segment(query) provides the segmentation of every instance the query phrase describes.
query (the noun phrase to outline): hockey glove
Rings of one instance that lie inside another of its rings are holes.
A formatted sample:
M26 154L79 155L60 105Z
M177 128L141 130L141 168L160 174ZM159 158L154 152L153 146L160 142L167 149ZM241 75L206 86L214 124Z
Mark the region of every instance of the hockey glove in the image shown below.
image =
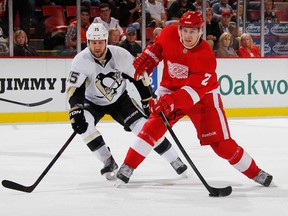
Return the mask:
M162 96L161 96L158 101L156 101L153 99L149 101L150 112L155 114L158 115L162 112L163 112L165 116L169 116L175 109L174 100L173 96L169 95L170 94L166 94Z
M154 69L162 59L161 49L153 45L148 45L138 57L136 57L133 63L134 66L136 70L134 75L134 79L137 80L139 80L145 70L147 71L148 75L150 75Z
M79 134L81 134L85 132L87 130L88 124L86 121L84 114L84 112L83 108L77 107L73 107L69 112L69 116L73 130Z

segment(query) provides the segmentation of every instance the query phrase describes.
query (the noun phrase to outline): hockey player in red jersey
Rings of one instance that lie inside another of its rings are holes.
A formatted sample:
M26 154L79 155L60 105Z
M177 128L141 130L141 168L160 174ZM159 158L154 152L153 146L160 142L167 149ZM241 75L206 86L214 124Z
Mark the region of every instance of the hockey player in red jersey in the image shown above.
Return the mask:
M148 46L143 50L142 54L135 59L133 64L136 69L135 77L136 81L142 78L143 71L146 71L150 75L159 62L163 60L164 64L162 79L156 93L158 97L158 101L150 100L149 103L151 115L149 119L144 125L139 133L135 142L129 149L123 164L117 172L118 183L128 183L133 172L147 156L153 147L155 143L167 130L159 114L163 112L169 121L171 126L185 115L189 117L193 123L197 131L197 135L201 145L210 145L216 154L227 161L234 167L249 178L262 185L268 187L272 180L272 176L259 168L252 157L240 146L231 138L230 133L219 90L219 84L217 80L216 67L216 60L212 50L207 42L201 38L203 25L204 23L202 16L199 12L189 11L183 14L179 21L179 25L173 25L165 27L156 39L154 44Z

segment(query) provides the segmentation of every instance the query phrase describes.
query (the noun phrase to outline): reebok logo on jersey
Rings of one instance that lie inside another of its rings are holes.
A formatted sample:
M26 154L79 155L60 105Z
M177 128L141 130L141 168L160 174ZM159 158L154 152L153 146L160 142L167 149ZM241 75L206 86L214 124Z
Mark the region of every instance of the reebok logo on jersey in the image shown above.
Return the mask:
M213 136L215 136L217 134L216 131L212 131L214 132L205 133L207 134L202 134L202 138Z
M187 78L188 76L188 72L189 70L187 66L181 64L175 63L173 63L169 61L167 62L168 66L168 70L169 74L172 78L183 79Z

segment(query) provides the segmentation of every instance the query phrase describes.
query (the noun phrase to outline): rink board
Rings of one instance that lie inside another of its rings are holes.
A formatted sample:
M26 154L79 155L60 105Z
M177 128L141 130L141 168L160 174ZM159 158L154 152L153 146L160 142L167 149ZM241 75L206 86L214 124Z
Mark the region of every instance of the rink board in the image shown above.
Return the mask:
M0 70L0 123L27 122L63 122L68 121L67 112L68 106L66 99L65 88L66 78L70 70L71 59L45 59L5 58L0 60L1 67ZM255 58L253 59L217 59L218 65L217 69L218 79L221 86L219 90L221 94L225 108L226 113L228 117L246 117L269 116L288 116L288 58ZM155 74L152 78L154 88L157 88L158 83L161 78L161 73L156 73L162 70L164 64L160 64L155 70ZM132 85L128 85L129 94L139 101L139 97ZM48 99L52 100L48 102L34 107L28 105L36 103ZM105 116L103 120L110 120L110 116Z

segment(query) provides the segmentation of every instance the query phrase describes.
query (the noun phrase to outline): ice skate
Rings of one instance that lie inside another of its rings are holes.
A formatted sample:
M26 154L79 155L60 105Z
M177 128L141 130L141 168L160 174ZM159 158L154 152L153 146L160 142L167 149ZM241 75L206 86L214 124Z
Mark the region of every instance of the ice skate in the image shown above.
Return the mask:
M179 157L176 160L170 163L171 165L177 173L179 175L185 176L186 174L187 167L182 161Z
M260 172L258 174L253 180L258 183L266 187L269 187L271 182L272 182L273 176L269 174L262 170L260 170Z
M119 186L121 185L126 184L128 183L130 178L133 173L133 171L134 169L130 167L125 164L122 164L120 168L117 173L117 182L115 186Z
M105 176L107 180L115 180L116 178L116 174L118 167L118 166L115 161L113 157L114 156L110 156L104 163L104 167L99 171L102 173L100 174Z

